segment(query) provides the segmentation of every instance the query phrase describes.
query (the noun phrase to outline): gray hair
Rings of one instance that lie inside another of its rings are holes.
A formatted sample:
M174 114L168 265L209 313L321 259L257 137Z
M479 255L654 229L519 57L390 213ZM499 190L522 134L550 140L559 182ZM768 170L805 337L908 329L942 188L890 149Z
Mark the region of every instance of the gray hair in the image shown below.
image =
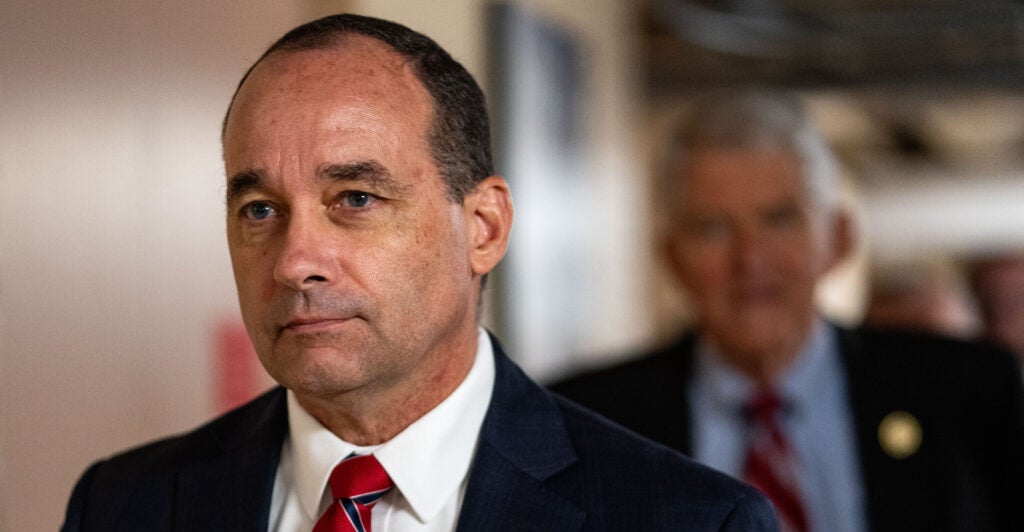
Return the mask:
M759 149L778 150L795 155L802 163L802 177L813 201L826 212L836 210L839 202L839 181L836 161L825 139L813 124L800 100L791 95L774 91L750 89L733 89L704 95L693 102L692 111L675 127L660 175L657 189L665 221L673 218L678 209L685 176L679 174L679 164L689 153L702 149Z

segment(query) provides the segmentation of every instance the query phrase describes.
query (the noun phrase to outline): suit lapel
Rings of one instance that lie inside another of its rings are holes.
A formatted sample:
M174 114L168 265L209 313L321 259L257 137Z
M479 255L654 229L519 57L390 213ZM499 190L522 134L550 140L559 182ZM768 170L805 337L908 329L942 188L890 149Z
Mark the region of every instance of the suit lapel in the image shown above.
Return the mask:
M457 531L464 532L483 530L550 531L572 531L580 529L586 515L582 509L547 489L543 482L517 466L498 448L487 441L482 441L476 455L458 524Z
M284 389L279 387L229 416L216 432L218 454L212 459L195 463L181 473L177 486L174 530L267 530L272 494L283 439L287 431L287 414Z
M580 529L585 517L585 511L546 488L545 481L575 463L576 458L562 414L549 394L532 382L506 356L497 342L492 338L496 361L495 384L490 406L484 422L457 528L461 531L490 530L535 530L568 531Z
M950 481L941 476L942 471L954 465L939 463L940 458L931 453L927 444L909 458L894 458L886 453L879 442L880 426L894 411L907 410L914 414L920 414L907 403L905 389L908 384L902 381L898 371L894 372L889 353L871 352L876 348L864 346L864 333L839 328L840 352L846 372L847 387L857 435L858 458L861 468L869 527L874 530L889 530L902 529L912 524L923 529L957 527L951 520L951 508L946 503ZM931 432L931 426L922 419L925 432Z
M674 433L670 435L669 444L688 456L692 456L693 450L693 409L690 394L686 392L692 387L696 355L697 335L690 331L678 345L677 349L669 359L670 368L666 374L671 378L679 378L678 384L668 392L670 397L675 397L678 404L685 405L678 414L679 418L678 424L674 425Z

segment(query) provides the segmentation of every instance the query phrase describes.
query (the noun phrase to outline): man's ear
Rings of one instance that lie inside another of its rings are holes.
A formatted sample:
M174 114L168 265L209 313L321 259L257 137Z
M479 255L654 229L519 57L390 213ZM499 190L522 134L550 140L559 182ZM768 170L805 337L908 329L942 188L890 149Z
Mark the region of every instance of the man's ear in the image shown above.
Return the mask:
M678 239L678 235L672 234L665 234L659 238L659 251L664 262L665 266L673 281L682 289L689 291L690 287L688 283L689 276L688 276L684 258L682 255L681 244Z
M475 188L466 194L463 204L466 213L469 260L472 271L475 275L484 275L493 269L503 257L506 251L512 225L514 211L510 191L507 183L501 176L490 176L477 184Z
M831 232L831 258L828 265L829 270L851 256L856 245L856 231L854 225L854 221L850 212L845 209L840 208L833 218L829 229Z

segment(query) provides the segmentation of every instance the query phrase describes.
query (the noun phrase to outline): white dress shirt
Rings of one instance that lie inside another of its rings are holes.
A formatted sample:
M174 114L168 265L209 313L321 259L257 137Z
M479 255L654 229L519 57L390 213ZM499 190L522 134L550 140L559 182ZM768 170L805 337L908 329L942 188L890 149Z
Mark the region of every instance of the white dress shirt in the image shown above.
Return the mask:
M776 391L789 407L782 417L782 428L798 453L802 468L799 480L800 496L806 510L811 530L835 532L861 532L866 530L866 512L853 417L849 403L844 369L839 354L835 330L819 320L794 364L775 382ZM701 340L697 350L697 360L690 400L693 407L694 458L732 476L741 476L747 446L748 426L742 412L755 390L755 383L726 364L708 342Z
M374 455L393 480L395 487L373 507L371 520L373 532L449 532L455 529L482 423L488 408L494 384L493 349L488 334L480 328L475 362L463 382L442 402L389 441L372 447L359 447L339 439L302 408L291 391L287 392L289 431L284 443L275 481L268 530L280 532L308 532L332 502L328 481L331 471L343 459L352 453Z

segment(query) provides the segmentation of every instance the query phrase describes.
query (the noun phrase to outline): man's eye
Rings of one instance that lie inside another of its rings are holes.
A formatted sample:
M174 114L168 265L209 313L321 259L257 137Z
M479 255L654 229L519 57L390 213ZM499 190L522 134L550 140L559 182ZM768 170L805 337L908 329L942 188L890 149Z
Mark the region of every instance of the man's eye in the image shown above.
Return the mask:
M272 217L276 211L270 204L263 202L253 202L243 207L242 211L242 215L247 218L254 220L263 220Z
M361 208L365 207L373 200L373 196L368 193L362 192L348 192L342 200L346 207Z
M723 220L712 218L694 220L689 226L690 231L693 235L703 239L720 239L726 237L729 232L729 224Z
M789 226L800 221L802 213L797 207L784 207L782 208L774 209L766 215L766 220L769 225L775 227Z

